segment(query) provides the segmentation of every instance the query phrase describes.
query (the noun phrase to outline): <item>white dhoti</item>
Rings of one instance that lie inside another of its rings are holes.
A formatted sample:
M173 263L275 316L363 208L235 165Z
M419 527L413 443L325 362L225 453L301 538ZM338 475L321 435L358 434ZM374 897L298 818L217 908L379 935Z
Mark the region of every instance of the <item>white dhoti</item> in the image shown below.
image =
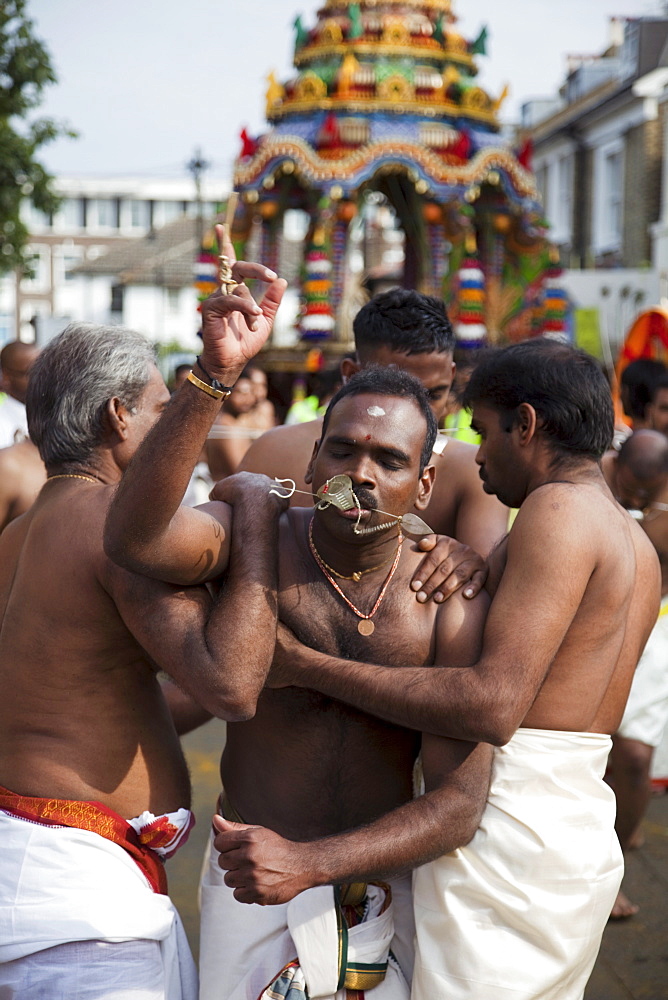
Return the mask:
M618 730L619 735L625 738L639 741L651 747L658 747L662 742L668 719L668 597L663 597L658 619L651 632L644 650L636 668L622 721Z
M92 1000L194 1000L197 996L197 974L178 913L167 895L153 891L147 877L123 847L93 832L65 826L47 825L0 811L0 1000L66 1000L74 996Z
M409 1000L408 982L413 955L413 930L410 878L391 880L392 903L384 910L386 891L380 887L369 885L363 922L346 930L341 927L333 887L327 886L307 890L288 903L274 906L262 906L239 903L224 882L224 873L218 865L218 855L211 843L209 858L204 870L201 888L200 1000L258 1000L262 997L303 996L306 988L310 999L345 1000L347 989L340 986L342 972L347 966L350 984L356 979L373 1000ZM385 976L374 986L379 969Z
M614 831L615 797L603 778L611 740L607 735L520 729L506 746L495 750L490 791L481 824L470 844L418 869L414 874L414 899L416 923L416 957L412 1000L579 1000L583 995L623 873L622 854Z

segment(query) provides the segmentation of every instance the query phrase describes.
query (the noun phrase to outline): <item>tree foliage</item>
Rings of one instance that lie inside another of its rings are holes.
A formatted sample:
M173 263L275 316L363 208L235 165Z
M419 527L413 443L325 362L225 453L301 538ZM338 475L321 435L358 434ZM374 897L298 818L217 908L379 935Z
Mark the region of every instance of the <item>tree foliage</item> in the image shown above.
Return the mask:
M30 112L40 104L44 87L57 82L47 49L33 33L33 25L26 13L26 0L0 0L0 274L16 268L29 272L30 268L25 246L29 234L20 216L21 203L27 198L41 211L51 215L58 207L59 200L51 188L52 177L35 157L43 145L62 135L76 135L62 124L48 118L30 119Z

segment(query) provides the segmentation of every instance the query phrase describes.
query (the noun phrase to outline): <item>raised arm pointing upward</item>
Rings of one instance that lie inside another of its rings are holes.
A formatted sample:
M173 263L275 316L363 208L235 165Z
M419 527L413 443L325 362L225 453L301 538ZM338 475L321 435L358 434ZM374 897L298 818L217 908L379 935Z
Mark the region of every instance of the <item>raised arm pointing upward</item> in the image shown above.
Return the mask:
M219 521L207 513L179 507L191 474L208 432L224 398L249 360L259 351L269 335L287 283L262 265L235 261L234 251L221 226L216 226L218 239L233 262L233 277L241 282L230 294L217 293L207 299L203 308L203 350L193 370L194 381L187 382L172 399L157 431L147 437L127 473L129 481L122 483L113 502L105 533L105 551L113 558L136 571L168 582L191 584L213 579L219 575L227 560L227 536ZM244 282L243 278L258 278L270 283L261 302L256 304ZM156 433L159 439L169 441L169 447L155 449L154 442ZM150 497L150 503L135 505L134 496ZM170 546L164 545L169 532ZM185 532L180 530L181 525L188 525Z

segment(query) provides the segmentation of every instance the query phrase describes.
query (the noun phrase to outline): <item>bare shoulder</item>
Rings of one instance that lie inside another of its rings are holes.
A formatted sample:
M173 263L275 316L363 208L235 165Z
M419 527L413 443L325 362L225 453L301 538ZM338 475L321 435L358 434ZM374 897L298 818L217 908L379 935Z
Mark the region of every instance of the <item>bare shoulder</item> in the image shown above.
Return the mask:
M522 505L513 525L508 541L508 560L532 552L538 556L552 559L556 553L561 559L575 561L584 572L587 559L589 565L610 563L618 559L632 558L632 537L636 536L637 525L617 503L603 483L580 483L555 482L545 484L531 492Z
M0 533L0 576L2 576L2 570L6 569L13 555L19 552L23 543L31 521L33 512L32 509L15 518L8 523Z
M4 477L14 477L20 474L24 466L24 460L18 445L0 449L0 475L4 480Z
M251 446L243 458L238 471L246 471L262 473L272 478L291 478L302 480L312 453L314 445L320 438L322 429L322 420L313 420L305 423L272 428L260 436Z
M229 426L233 426L237 425L238 421L233 415L222 410L216 417L213 425Z
M639 571L647 575L652 581L658 573L659 579L661 575L659 558L656 546L648 535L630 515L626 515L630 523L630 530L636 554L636 558Z
M625 517L622 508L616 503L607 489L601 484L586 484L554 481L547 483L533 490L524 501L515 520L515 525L522 525L546 518L559 521L563 518L572 518L576 513L587 522L597 520L602 513L613 518ZM581 521L577 521L576 528L581 527Z
M469 477L479 482L475 460L477 449L476 445L454 439L448 439L447 444L442 453L433 460L437 470L443 469L447 471L448 476L455 475L467 481Z
M465 599L459 591L438 607L436 622L435 664L441 666L468 666L475 662L481 652L484 627L491 600L484 589L474 599Z
M439 630L454 638L461 628L479 624L485 620L490 604L490 598L484 589L473 598L464 598L461 589L438 606L437 618Z
M320 438L322 429L322 420L316 420L288 426L283 425L269 429L256 440L247 453L241 467L244 471L265 471L259 468L250 468L250 463L254 463L261 459L263 460L278 452L282 455L286 455L298 448L308 448L310 453L314 443Z

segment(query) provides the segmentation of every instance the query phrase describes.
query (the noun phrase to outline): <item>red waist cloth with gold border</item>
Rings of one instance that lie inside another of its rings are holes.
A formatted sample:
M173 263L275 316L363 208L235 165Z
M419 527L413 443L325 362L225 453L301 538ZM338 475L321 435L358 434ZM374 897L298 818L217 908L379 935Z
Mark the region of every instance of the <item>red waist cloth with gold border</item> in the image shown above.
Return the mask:
M94 833L118 845L127 851L146 877L154 892L167 895L167 879L163 862L151 847L141 842L140 837L125 819L100 802L45 798L20 795L0 786L0 809L20 818L45 825L68 827Z

